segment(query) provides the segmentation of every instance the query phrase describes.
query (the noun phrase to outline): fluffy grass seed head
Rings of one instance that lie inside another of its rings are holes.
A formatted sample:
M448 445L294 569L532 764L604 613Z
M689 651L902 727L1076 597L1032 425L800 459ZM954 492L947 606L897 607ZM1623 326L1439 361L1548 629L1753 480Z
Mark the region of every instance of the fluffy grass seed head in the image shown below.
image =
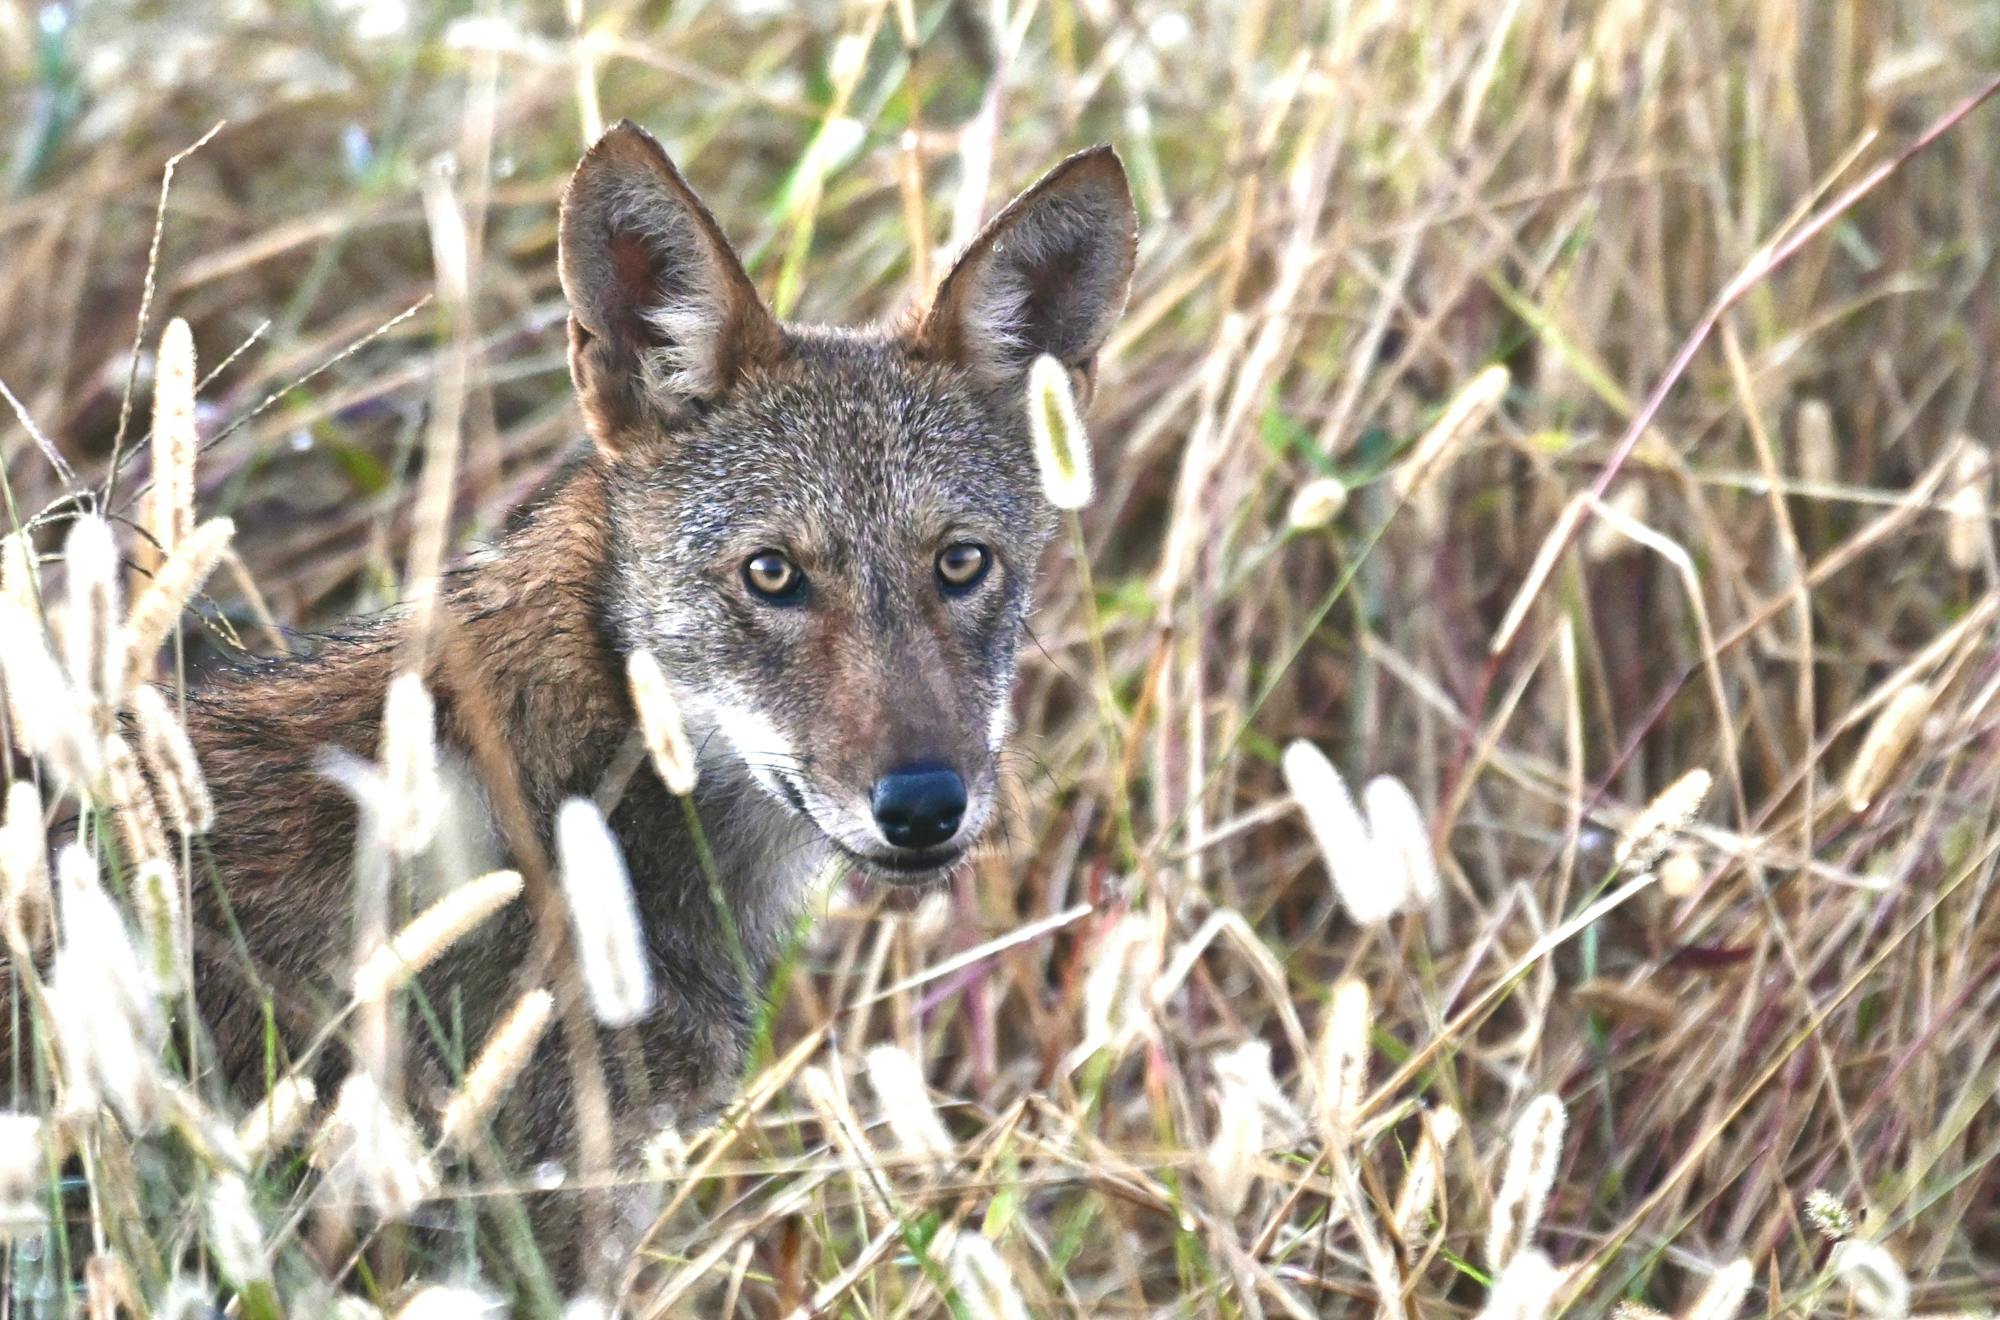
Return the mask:
M960 1230L934 1238L931 1251L933 1258L943 1257L954 1295L969 1320L1029 1320L1030 1313L1014 1276L992 1241L977 1231Z
M387 942L370 952L357 967L352 981L355 1000L364 1004L377 1002L430 965L449 947L492 917L522 892L522 876L515 871L497 871L459 885L414 917Z
M1453 398L1393 472L1390 485L1397 499L1405 502L1418 494L1433 478L1447 466L1465 440L1487 420L1503 398L1512 380L1506 367L1496 363L1484 369L1462 388Z
M196 354L191 332L186 322L177 317L167 324L159 342L154 381L153 408L153 483L149 501L150 523L148 528L163 553L170 554L180 546L193 528L196 460L199 449L199 436L196 424Z
M37 1234L46 1229L49 1200L50 1166L46 1125L41 1117L29 1113L0 1112L0 1241Z
M1495 1198L1484 1258L1497 1269L1528 1250L1540 1222L1558 1170L1567 1113L1558 1096L1545 1093L1532 1098L1510 1133L1508 1156L1499 1190Z
M505 1303L491 1294L469 1287L430 1285L421 1288L409 1297L394 1313L394 1320L478 1320L482 1317L499 1316L505 1313Z
M65 541L64 556L67 581L61 618L64 657L70 682L87 700L98 732L108 732L122 703L125 673L124 656L118 632L123 616L119 585L120 559L109 523L95 514L81 514L72 523Z
M1408 788L1399 779L1384 775L1371 780L1363 790L1363 805L1370 834L1375 843L1380 861L1394 872L1407 911L1429 907L1441 894L1440 875L1429 832L1421 810Z
M63 1110L69 1115L87 1115L107 1100L136 1131L151 1131L163 1117L167 1091L157 1057L165 1029L150 979L122 915L101 882L96 864L80 844L68 844L57 857L61 939L50 976L48 995L51 1025L63 1071Z
M184 908L178 874L171 863L156 858L140 864L133 872L130 883L132 902L137 914L141 957L154 993L164 998L173 994L183 982L188 963L184 927Z
M1220 1207L1231 1217L1241 1211L1254 1183L1262 1153L1278 1140L1288 1139L1299 1130L1299 1117L1275 1080L1269 1043L1252 1039L1210 1056L1216 1080L1218 1127L1205 1152L1206 1174Z
M1366 1095L1371 1051L1372 1003L1367 985L1357 978L1343 979L1334 989L1321 1042L1318 1088L1319 1116L1323 1136L1330 1146L1348 1135Z
M0 679L5 682L11 724L24 750L40 758L76 786L95 792L102 789L103 760L100 742L86 703L79 698L50 649L39 615L11 600L0 599Z
M1712 786L1712 775L1705 769L1696 768L1686 772L1661 792L1636 815L1619 837L1614 853L1615 869L1633 874L1641 874L1651 869L1666 846L1696 817Z
M332 1111L314 1141L313 1161L325 1174L322 1193L341 1205L365 1205L386 1220L400 1218L433 1194L438 1184L436 1171L409 1124L391 1107L370 1075L356 1071L344 1081Z
M1913 681L1897 690L1884 704L1866 734L1843 782L1843 795L1850 810L1857 813L1866 811L1888 782L1918 734L1936 697L1931 685Z
M546 989L535 989L524 994L501 1022L493 1028L461 1087L444 1107L440 1125L439 1141L446 1147L465 1148L524 1069L551 1020L555 999Z
M1957 571L1967 573L1977 570L1984 561L1989 537L1993 456L1987 448L1969 436L1959 437L1960 452L1953 477L1953 488L1945 499L1946 523L1945 542L1947 562Z
M103 756L108 802L112 809L129 859L139 866L152 861L167 863L172 855L163 819L153 789L142 772L136 753L122 734L112 733L103 739Z
M288 1076L279 1079L268 1094L245 1114L237 1129L237 1142L249 1164L254 1165L289 1145L299 1132L317 1099L316 1089L311 1079L301 1076Z
M381 825L385 839L396 854L407 859L424 853L435 839L444 815L445 793L437 754L435 707L419 673L403 671L390 682L385 707L382 742L384 781Z
M48 866L48 849L40 793L29 779L16 779L7 789L4 816L0 816L0 905L0 917L8 944L18 957L30 956L47 938L53 926L54 903Z
M160 691L151 685L142 683L132 688L130 705L138 733L140 753L175 829L186 835L206 834L213 826L214 803L188 733Z
M1288 528L1295 532L1309 532L1329 527L1345 508L1349 494L1346 484L1336 477L1320 477L1309 481L1298 488L1289 504L1286 519Z
M568 900L578 957L595 1015L604 1026L630 1026L652 1006L653 993L649 962L627 870L619 847L596 804L578 797L562 804L557 821L557 850L563 887Z
M1845 1285L1854 1304L1861 1314L1883 1320L1901 1320L1909 1314L1911 1303L1911 1287L1906 1273L1892 1254L1878 1242L1851 1236L1837 1243L1829 1259L1830 1273Z
M865 1066L871 1087L876 1094L895 1141L905 1154L933 1160L947 1159L956 1152L956 1145L932 1103L922 1069L910 1052L892 1043L873 1046L865 1055Z
M1818 486L1830 485L1838 480L1838 452L1831 409L1824 400L1808 397L1799 403L1794 422L1794 439L1799 473L1806 482Z
M1035 454L1046 497L1058 509L1075 510L1088 506L1094 495L1092 455L1068 368L1055 357L1045 354L1035 359L1028 374L1028 407Z
M649 757L668 791L682 797L695 791L699 767L681 713L665 674L657 659L649 651L639 650L627 657L628 682Z
M1678 847L1669 851L1656 869L1660 891L1669 898L1679 899L1689 897L1700 887L1704 874L1704 869L1698 856L1690 848Z
M1513 1256L1498 1273L1492 1285L1486 1307L1479 1314L1479 1320L1545 1320L1556 1312L1556 1295L1564 1282L1564 1274L1540 1250L1523 1250Z
M1443 1155L1463 1125L1458 1113L1449 1106L1439 1106L1425 1112L1422 1133L1417 1143L1393 1208L1392 1227L1399 1241L1407 1247L1420 1241L1443 1182Z
M1805 1216L1814 1229L1831 1242L1838 1242L1852 1235L1856 1227L1853 1214L1841 1200L1827 1189L1814 1189L1805 1199L1803 1207Z
M130 682L136 684L151 673L156 654L177 624L182 614L229 549L235 530L231 518L212 518L198 525L171 553L133 603L120 638Z
M1103 925L1097 937L1083 989L1084 1039L1069 1057L1071 1070L1102 1048L1121 1056L1131 1043L1152 1027L1151 989L1161 970L1164 954L1161 931L1152 915L1138 910L1126 910Z
M1313 743L1300 739L1289 744L1282 755L1281 768L1288 788L1300 807L1330 875L1335 894L1357 926L1382 925L1402 907L1405 898L1401 864L1386 862L1343 779L1327 757Z
M1744 1301L1754 1281L1754 1269L1749 1259L1739 1258L1714 1272L1697 1297L1681 1315L1680 1320L1737 1320L1742 1311Z
M264 1248L264 1234L246 1180L234 1174L225 1173L218 1176L209 1186L205 1209L208 1249L219 1271L232 1284L240 1288L268 1278L269 1267Z

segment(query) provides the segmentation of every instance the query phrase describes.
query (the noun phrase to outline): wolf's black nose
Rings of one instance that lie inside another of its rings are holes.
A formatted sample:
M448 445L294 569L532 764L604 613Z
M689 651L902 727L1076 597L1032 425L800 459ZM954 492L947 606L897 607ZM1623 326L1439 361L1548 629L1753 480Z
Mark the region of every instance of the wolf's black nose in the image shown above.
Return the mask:
M950 768L934 764L916 764L900 768L880 778L872 791L871 805L874 817L886 840L896 847L918 849L935 847L948 841L957 831L967 805L966 787L960 775Z

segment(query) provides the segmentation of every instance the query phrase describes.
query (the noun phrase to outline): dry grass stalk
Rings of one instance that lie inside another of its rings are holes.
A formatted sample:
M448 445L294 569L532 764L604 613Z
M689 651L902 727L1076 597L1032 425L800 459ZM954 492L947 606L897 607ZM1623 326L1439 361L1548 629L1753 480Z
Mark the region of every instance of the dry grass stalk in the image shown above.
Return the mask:
M1843 796L1849 809L1857 813L1866 811L1880 792L1887 786L1893 773L1915 741L1937 696L1929 684L1913 681L1896 691L1884 704L1866 734L1843 782Z
M153 481L148 503L150 532L163 557L172 555L188 538L194 527L196 463L200 443L196 422L196 356L192 333L186 321L176 317L167 324L159 342L154 383L152 435Z
M213 827L214 803L187 732L161 693L149 684L139 684L132 691L130 704L139 737L139 752L176 829L184 835L202 835Z
M356 1003L376 1003L431 965L444 952L519 896L524 881L516 871L497 871L459 885L408 922L387 943L371 951L358 965L351 981Z
M1462 443L1490 417L1506 393L1512 380L1506 367L1496 364L1487 367L1460 389L1395 470L1391 479L1391 489L1399 501L1408 501L1418 496L1455 456Z
M230 518L213 518L198 525L163 563L133 604L122 635L129 682L137 684L151 673L155 656L188 605L227 552L236 531Z
M1028 379L1030 421L1036 458L1046 498L1058 509L1077 510L1089 505L1095 492L1091 446L1080 415L1068 366L1045 354L1033 362Z
M608 1026L630 1025L652 1005L652 982L628 874L618 845L596 805L580 798L565 802L557 818L557 854L583 976L597 1020Z
M1485 1259L1497 1269L1528 1250L1540 1225L1560 1162L1567 1114L1559 1097L1545 1093L1532 1099L1510 1132L1507 1160L1500 1187L1495 1196L1485 1249Z
M694 792L699 771L695 754L670 685L656 658L649 651L639 650L627 657L628 682L648 754L663 783L671 793L681 797Z
M444 1147L466 1148L527 1064L552 1018L554 998L547 990L535 989L523 995L500 1023L493 1028L460 1087L445 1106L440 1121L439 1142Z

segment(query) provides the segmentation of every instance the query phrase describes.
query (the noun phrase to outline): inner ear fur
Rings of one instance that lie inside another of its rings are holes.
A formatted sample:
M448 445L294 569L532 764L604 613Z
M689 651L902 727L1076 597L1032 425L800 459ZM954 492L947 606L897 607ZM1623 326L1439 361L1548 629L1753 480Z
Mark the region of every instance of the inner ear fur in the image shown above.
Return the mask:
M983 384L996 387L1021 382L1034 359L1046 353L1060 360L1085 384L1094 378L1094 360L1125 307L1136 250L1136 215L1125 170L1110 146L1096 146L1069 157L1015 199L987 224L952 266L918 320L916 344L923 355L961 365Z
M570 308L568 361L587 429L601 448L614 453L674 426L703 403L720 397L752 366L777 360L783 336L713 217L654 137L627 120L608 130L586 153L564 190L559 223L559 275Z

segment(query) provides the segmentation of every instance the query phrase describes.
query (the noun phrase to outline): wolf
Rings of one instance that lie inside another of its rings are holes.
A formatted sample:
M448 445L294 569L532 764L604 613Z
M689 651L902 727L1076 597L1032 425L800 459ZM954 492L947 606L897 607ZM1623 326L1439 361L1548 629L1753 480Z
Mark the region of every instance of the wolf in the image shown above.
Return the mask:
M856 329L782 323L768 310L714 218L652 135L625 121L585 153L560 201L558 264L568 307L568 364L588 443L496 542L449 571L438 596L443 641L423 652L441 748L463 768L495 849L519 863L523 840L499 825L515 802L545 852L562 802L598 791L635 727L625 658L645 650L660 660L699 754L695 807L724 900L715 903L685 814L651 773L632 776L608 820L627 862L656 996L634 1037L605 1035L606 1092L622 1111L643 1105L647 1124L699 1122L735 1093L758 1016L758 993L800 920L811 878L834 861L893 884L928 884L950 874L993 820L1016 658L1055 514L1038 481L1028 413L1028 369L1043 354L1059 361L1085 403L1133 273L1137 221L1122 164L1108 146L1073 154L1003 209L958 256L929 298L890 325ZM352 963L354 805L323 772L329 747L366 757L380 744L384 690L412 651L408 616L388 616L319 640L304 656L239 662L191 694L188 725L218 804L198 906L197 993L223 1071L252 1095L273 1067L268 1002L282 1049L298 1049L325 1006L308 992ZM476 1041L530 959L535 924L518 908L426 977L438 1013L462 1016L464 1040ZM565 1055L553 1032L505 1112L510 1151L561 1152L575 1116Z

